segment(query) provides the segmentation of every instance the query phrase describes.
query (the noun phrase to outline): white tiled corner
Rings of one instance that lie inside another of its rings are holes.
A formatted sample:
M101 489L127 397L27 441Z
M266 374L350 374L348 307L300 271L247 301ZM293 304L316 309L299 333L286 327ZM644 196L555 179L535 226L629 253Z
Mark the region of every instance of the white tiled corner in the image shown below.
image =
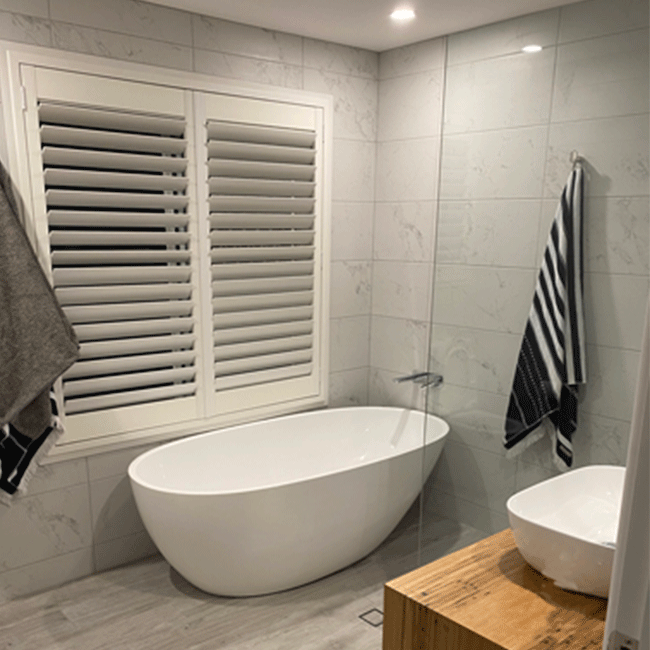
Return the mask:
M379 86L379 106L378 139L381 142L414 138L440 136L441 126L443 69L428 71L382 80Z
M445 101L445 120L444 129L446 134L463 133L493 129L543 124L548 121L554 68L555 49L549 48L533 56L521 52L511 56L485 60L449 68L447 74Z
M613 2L609 0L590 0L586 2L573 3L560 8L560 20L559 43L581 40L637 29L648 25L649 19L648 4L646 0L617 0Z
M555 44L559 17L559 9L552 9L541 12L507 20L450 35L448 45L448 65L451 66L520 52L522 47L531 44L546 46Z
M54 48L134 62L160 66L188 71L192 70L192 49L187 46L125 34L120 34L99 29L52 21L52 41Z
M135 0L112 0L109 4L103 0L85 0L81 2L74 0L50 0L50 15L53 20L147 38L192 46L191 14L185 12Z
M45 492L62 489L70 486L86 484L88 479L87 464L85 457L79 459L48 463L39 465L35 473L28 484L27 491L27 495L34 495Z
M369 363L370 347L370 315L354 317L330 319L330 372L336 372L367 367Z
M439 207L436 258L439 263L536 268L537 235L542 203L540 199L496 199L492 200L457 201L441 201Z
M373 264L372 301L372 314L422 321L428 321L430 310L431 264L426 262L378 261Z
M331 301L330 316L336 318L369 314L371 307L371 262L352 262L342 261L332 263L331 267L330 290Z
M52 39L50 22L45 18L30 16L19 13L13 13L0 11L0 39L11 41L15 41L32 45L51 46Z
M335 138L356 139L375 142L377 133L377 82L373 79L366 77L358 77L308 68L304 68L304 89L309 91L323 93L331 95L334 101L334 128Z
M84 484L24 497L15 501L11 507L0 507L0 547L2 551L0 558L0 571L5 571L83 549L90 546L92 542L88 486Z
M390 371L396 374L409 374L414 371L426 369L426 356L428 344L428 335L429 327L426 321L409 320L401 318L390 318L373 315L372 322L372 336L370 356L370 363L371 367Z
M589 197L600 197L649 196L649 172L650 166L648 146L649 123L646 115L637 115L550 125L549 144L544 193L548 197L559 197L564 186L571 168L569 158L571 151L578 150L586 162L586 186Z
M536 275L535 271L523 269L491 268L441 264L437 266L434 291L433 321L438 324L454 325L520 334L523 333L530 308L533 295Z
M643 113L647 113L649 101L648 40L648 29L642 29L612 36L573 43L559 47L552 115L553 122L558 122Z
M444 65L445 49L445 38L441 37L385 51L379 54L379 77L383 80L401 76L414 74L422 72L441 69Z
M269 30L210 17L192 14L193 45L197 48L257 58L296 65L302 65L302 38L295 35Z
M379 142L377 149L376 200L382 202L417 201L434 201L437 197L437 185L439 138L420 138L401 141Z
M395 260L417 262L427 262L432 260L434 245L434 230L436 203L432 201L413 202L377 203L375 217L373 257L377 260Z
M140 532L145 529L137 509L129 481L128 476L114 476L112 477L90 482L90 490L94 543L97 544Z
M375 207L372 202L356 202L352 203L334 202L332 208L331 258L335 261L368 260L372 258L373 223L373 218Z
M320 40L304 38L304 56L303 63L305 67L342 74L377 79L378 73L379 57L377 53L362 49L350 47Z
M194 56L194 71L214 76L274 86L296 89L301 89L303 81L302 70L300 66L277 62L195 48L193 52Z
M425 392L420 386L410 382L398 383L394 381L400 374L390 370L371 368L369 382L369 404L379 406L391 406L414 409L423 410L425 403Z
M547 128L539 126L447 136L444 138L440 193L442 199L478 199L537 198L542 195L542 182L546 152Z

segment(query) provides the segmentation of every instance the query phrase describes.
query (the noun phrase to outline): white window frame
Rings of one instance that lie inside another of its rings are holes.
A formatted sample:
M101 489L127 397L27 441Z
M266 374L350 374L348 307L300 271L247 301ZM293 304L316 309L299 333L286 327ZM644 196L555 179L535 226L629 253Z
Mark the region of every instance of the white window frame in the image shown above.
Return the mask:
M154 426L141 426L134 430L105 437L94 437L66 444L65 435L49 454L51 462L138 445L158 442L192 434L327 405L329 366L329 303L331 190L332 184L333 105L331 96L311 92L246 83L206 75L63 52L55 50L0 41L0 87L5 136L0 145L0 154L22 201L21 217L27 233L50 280L49 244L38 239L44 228L36 228L30 167L25 154L28 144L24 117L25 91L22 85L21 66L26 65L158 85L199 93L230 95L236 97L289 103L317 109L322 131L319 164L322 168L320 179L318 261L317 275L322 297L314 319L318 324L317 338L319 367L316 391L311 397L285 398L278 402L215 415L198 417L184 422ZM201 397L206 402L214 396L205 394Z

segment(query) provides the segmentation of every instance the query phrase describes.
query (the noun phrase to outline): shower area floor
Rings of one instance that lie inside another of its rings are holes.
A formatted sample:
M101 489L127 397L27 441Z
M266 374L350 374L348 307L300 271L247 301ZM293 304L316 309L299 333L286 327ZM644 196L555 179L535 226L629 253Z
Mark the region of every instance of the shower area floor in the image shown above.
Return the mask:
M0 650L213 650L217 648L232 650L310 650L325 649L380 650L384 582L475 542L489 534L448 519L428 518L422 532L422 547L418 563L417 543L418 533L417 509L413 507L386 541L369 556L349 567L330 576L299 588L266 596L246 598L221 598L207 594L193 587L159 556L93 576L32 596L0 604Z

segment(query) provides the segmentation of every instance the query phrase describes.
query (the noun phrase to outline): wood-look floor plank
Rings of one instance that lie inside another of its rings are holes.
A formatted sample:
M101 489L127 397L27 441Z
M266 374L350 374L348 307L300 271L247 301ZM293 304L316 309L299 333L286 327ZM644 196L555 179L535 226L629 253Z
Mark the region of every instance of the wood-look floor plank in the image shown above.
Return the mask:
M421 554L417 552L418 535L417 519L410 514L375 552L348 568L308 585L280 593L250 598L220 598L196 589L159 557L89 577L41 594L0 604L0 650L293 650L331 650L335 649L378 650L381 646L381 627L373 627L358 617L372 608L383 609L383 585L387 581L447 553L472 543L487 534L445 519L428 520L423 528Z

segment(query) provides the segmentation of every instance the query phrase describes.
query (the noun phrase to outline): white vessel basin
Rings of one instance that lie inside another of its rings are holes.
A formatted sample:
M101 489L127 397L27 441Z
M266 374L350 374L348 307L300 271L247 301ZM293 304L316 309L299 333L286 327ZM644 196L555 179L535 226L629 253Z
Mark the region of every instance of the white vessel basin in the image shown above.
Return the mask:
M508 499L507 507L510 524L518 549L529 564L551 580L560 588L601 597L608 596L624 481L625 467L603 465L580 468L547 480L517 493Z

